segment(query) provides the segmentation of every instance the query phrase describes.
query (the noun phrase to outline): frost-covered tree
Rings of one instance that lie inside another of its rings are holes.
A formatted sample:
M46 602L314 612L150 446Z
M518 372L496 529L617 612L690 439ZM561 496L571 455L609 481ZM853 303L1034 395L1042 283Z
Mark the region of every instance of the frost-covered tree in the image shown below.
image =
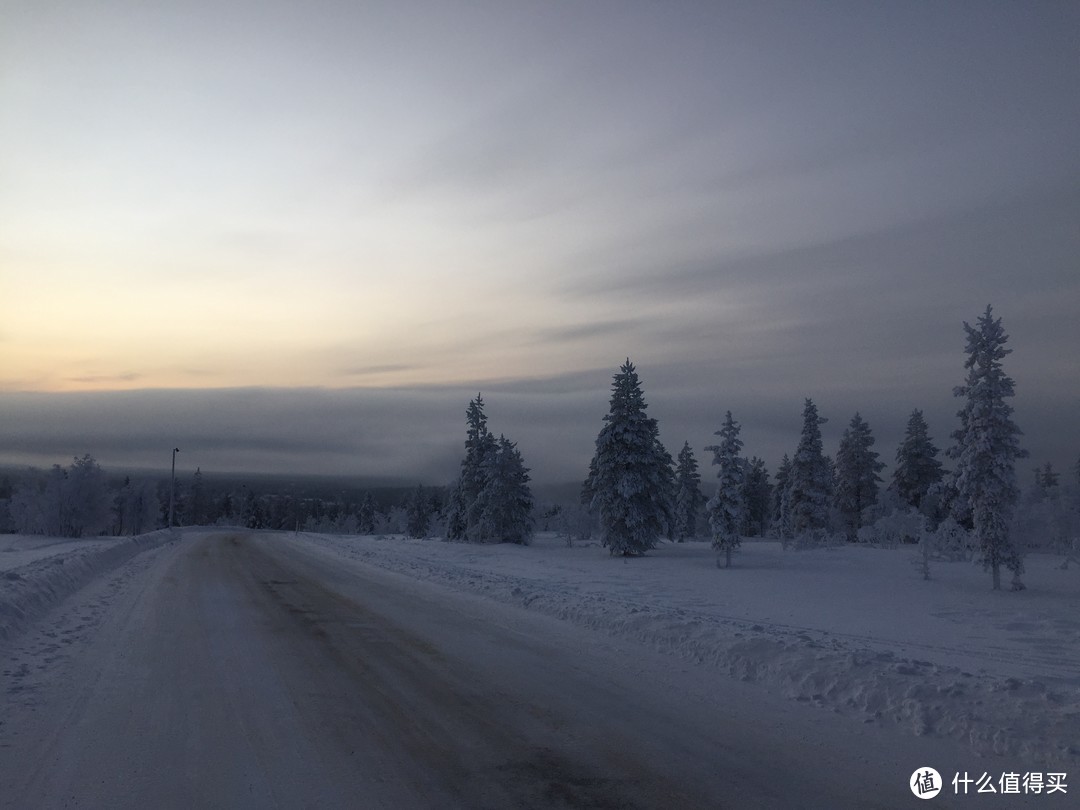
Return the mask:
M743 489L743 495L746 506L746 520L745 533L750 536L763 536L769 523L772 511L773 489L763 460L755 456L746 465Z
M533 515L534 501L529 485L530 477L515 443L500 434L494 450L487 458L486 483L478 498L479 519L473 530L479 542L505 542L527 544L532 537L534 521Z
M824 530L828 527L829 507L832 490L832 472L831 465L822 452L822 440L820 425L828 420L819 416L817 408L811 399L807 398L804 405L803 426L799 445L791 462L787 492L787 507L791 536L797 536L804 533Z
M993 589L1000 589L1000 570L1003 565L1014 574L1013 589L1023 588L1019 578L1023 571L1023 559L1009 536L1009 525L1019 493L1015 478L1015 461L1028 455L1019 445L1020 429L1012 419L1013 408L1006 401L1015 394L1013 380L1005 374L1001 361L1012 351L1004 347L1007 340L1000 318L995 319L989 305L974 327L964 322L967 338L965 367L968 373L964 384L954 389L954 395L964 398L964 406L959 412L961 427L953 435L955 443L947 453L956 462L953 483L957 498L969 511L985 567L992 572Z
M75 458L67 474L67 498L69 511L68 522L64 529L64 536L78 537L99 535L106 530L110 522L110 501L105 474L94 458L87 454L80 458Z
M432 512L431 502L422 485L418 485L416 489L406 503L407 529L409 536L417 539L426 537L431 520Z
M55 464L45 476L31 479L18 486L13 494L11 503L12 517L18 531L24 533L69 537L97 536L108 530L111 522L112 500L108 494L105 474L92 456L88 454L76 459L67 470Z
M198 467L193 475L189 496L188 510L189 524L199 526L206 525L209 521L210 503L201 468Z
M45 512L45 501L44 496L45 478L36 472L32 475L25 476L15 484L9 504L10 515L15 532L21 534L48 534L48 522ZM57 465L54 470L60 469Z
M369 535L373 534L375 529L376 512L374 500L370 492L366 492L361 502L358 514L358 522L357 529L360 534Z
M1047 462L1041 467L1035 468L1035 483L1037 488L1044 496L1060 485L1060 474L1054 470L1051 462Z
M688 538L696 537L698 516L705 499L701 491L701 479L698 469L698 463L687 440L678 456L676 474L675 518L674 539L681 542Z
M839 513L849 540L855 540L863 522L863 511L877 502L878 486L881 480L878 474L885 465L878 460L879 454L871 449L875 442L869 425L857 411L842 436L836 459L836 480L834 503Z
M721 437L720 444L707 447L714 455L712 464L719 467L717 474L719 479L716 493L708 502L707 507L713 538L713 547L725 554L725 567L730 567L732 553L741 543L741 531L746 519L746 506L743 487L745 479L744 471L745 463L740 454L743 443L739 438L740 426L733 418L731 411L727 411L722 429L713 434Z
M648 416L639 378L632 363L628 358L613 379L609 413L602 418L605 423L595 442L595 452L582 493L583 502L598 513L602 544L613 554L630 555L642 554L655 546L662 534L674 525L673 505L674 479L670 456L660 443L657 420Z
M14 531L14 526L10 510L10 501L14 491L14 487L9 476L0 476L0 533L10 533Z
M776 534L782 537L789 537L791 532L790 525L789 499L790 485L791 462L788 455L784 454L776 473L773 497L773 520Z
M938 450L929 436L928 427L921 410L915 408L910 415L903 439L896 451L896 467L893 473L892 487L903 502L920 510L924 510L928 494L942 479L943 475L941 462L937 460Z
M138 535L156 529L156 522L161 509L155 486L149 481L132 481L128 479L116 498L117 520L117 534Z
M496 440L488 429L482 396L478 393L477 398L469 403L466 413L467 427L466 454L461 463L461 471L457 481L450 491L447 507L447 538L453 540L477 540L473 528L479 520L478 498L487 483L488 460L496 448Z

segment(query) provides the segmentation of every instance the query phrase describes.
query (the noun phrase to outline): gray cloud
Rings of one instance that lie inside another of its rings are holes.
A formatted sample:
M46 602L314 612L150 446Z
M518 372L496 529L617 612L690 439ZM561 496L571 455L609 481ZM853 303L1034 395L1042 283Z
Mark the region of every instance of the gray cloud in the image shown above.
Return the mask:
M539 330L536 336L537 340L546 343L574 342L604 336L621 334L642 326L642 319L622 319L613 321L605 321L567 326L560 326Z
M96 385L126 383L133 382L143 378L144 374L133 372L128 373L105 375L90 375L66 378L68 382Z
M352 366L341 368L340 373L347 376L368 376L407 371L417 370L422 367L414 364L374 364L363 366Z
M90 452L106 467L168 468L171 447L181 447L181 466L220 472L326 473L386 477L436 484L454 479L463 450L466 405L477 391L461 386L397 389L281 389L169 390L74 394L0 394L0 462L41 465L70 462L71 457ZM812 396L829 422L823 427L827 452L834 452L841 433L857 409L873 426L883 460L890 462L911 408L923 408L939 447L947 447L958 407L950 387L963 380L960 327L944 384L932 390L914 386L901 373L888 385L840 387L779 381L756 369L731 370L715 364L697 367L688 375L686 366L638 364L651 414L659 420L662 438L673 453L688 439L703 466L706 483L712 476L704 446L711 444L726 409L743 424L747 454L764 456L771 468L798 443L803 397ZM507 380L482 387L491 429L517 441L538 483L581 480L607 408L611 379L621 359L611 367L533 380ZM1080 403L1072 380L1047 399L1031 395L1018 371L1017 416L1034 463L1050 460L1063 470L1074 462L1080 435L1073 413Z

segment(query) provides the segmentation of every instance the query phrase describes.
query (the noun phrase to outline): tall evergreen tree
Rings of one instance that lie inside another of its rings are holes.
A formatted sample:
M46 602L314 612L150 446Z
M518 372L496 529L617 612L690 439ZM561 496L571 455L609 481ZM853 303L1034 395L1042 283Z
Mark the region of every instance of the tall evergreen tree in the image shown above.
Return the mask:
M478 498L487 483L488 458L495 452L496 440L488 429L482 396L478 393L476 399L470 402L466 412L467 425L466 454L461 463L461 470L458 480L452 489L448 500L447 537L452 540L476 540L470 531L479 521Z
M1005 400L1015 395L1015 383L1004 371L1001 360L1013 350L1004 348L1007 340L1000 318L995 319L989 304L974 328L964 321L967 338L965 367L968 373L964 384L953 389L955 396L964 398L964 407L958 412L962 425L953 435L956 444L948 450L948 456L956 461L953 484L958 500L969 510L985 567L992 572L993 589L1000 589L1000 570L1003 565L1014 573L1013 589L1023 588L1018 578L1023 571L1023 561L1009 534L1009 525L1019 493L1015 478L1015 461L1028 455L1019 445L1020 429L1012 419L1013 408Z
M431 522L432 512L432 503L422 485L418 485L416 489L408 501L406 510L407 522L407 530L410 537L419 539L426 537Z
M1051 462L1047 462L1041 467L1035 467L1035 483L1037 488L1044 494L1059 486L1060 480L1060 474L1054 470Z
M527 544L532 536L534 522L533 515L534 500L528 484L530 477L515 443L500 435L494 451L487 458L486 483L478 498L479 518L474 532L479 542L506 542Z
M936 459L939 451L932 441L922 411L916 409L910 414L904 437L896 452L896 467L893 473L893 488L903 502L918 509L923 509L926 499L932 488L942 480L943 475L941 462Z
M746 519L746 506L744 494L744 460L739 456L743 443L739 438L740 426L733 418L731 411L727 411L723 427L713 435L721 436L720 444L704 448L714 453L713 464L719 466L718 475L719 480L716 493L709 501L707 506L713 535L713 547L725 554L725 567L730 567L732 553L741 543L740 533Z
M137 535L156 529L156 522L160 509L154 485L147 481L132 481L129 476L114 500L116 534L125 535Z
M602 418L605 423L595 442L595 453L590 465L589 476L583 487L583 500L598 512L602 543L612 554L631 555L641 554L654 547L661 535L674 524L672 497L674 486L671 458L660 443L657 420L646 415L647 408L635 368L628 358L613 379L609 413Z
M701 478L698 472L698 465L688 440L679 453L676 471L675 521L674 538L679 542L697 536L697 519L705 499L701 491Z
M360 534L367 535L373 534L375 529L375 505L373 497L370 492L366 492L361 502L358 514L358 525L357 529Z
M784 454L776 473L773 495L773 520L776 532L781 537L789 537L791 533L789 503L791 463L788 455Z
M746 465L743 493L744 501L746 505L746 522L745 531L748 536L763 536L769 523L772 511L773 489L763 460L755 456Z
M197 467L192 480L189 501L189 522L193 525L199 526L204 525L208 522L210 506L209 498L201 471L201 467Z
M828 421L818 415L817 406L807 397L804 405L802 433L798 447L792 460L788 488L788 511L791 535L827 529L829 505L832 492L832 476L831 465L822 452L822 440L820 425Z
M875 441L868 424L857 411L842 436L836 460L836 484L834 503L840 514L849 540L855 540L862 523L863 511L877 502L878 484L882 481L878 474L885 465L878 460L879 454L871 449Z

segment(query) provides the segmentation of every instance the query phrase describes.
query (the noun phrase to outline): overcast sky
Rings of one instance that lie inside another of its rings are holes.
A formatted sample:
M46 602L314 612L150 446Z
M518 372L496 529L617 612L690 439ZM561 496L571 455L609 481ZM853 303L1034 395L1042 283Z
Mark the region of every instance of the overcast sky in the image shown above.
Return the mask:
M923 408L940 447L956 425L952 388L963 381L964 328L991 302L1012 338L1006 368L1017 381L1016 414L1035 462L1075 463L1080 450L1080 9L1076 2L467 2L59 2L0 0L0 462L43 464L91 452L106 466L167 466L172 445L192 469L399 475L436 484L450 480L462 453L466 402L483 390L493 429L516 440L539 481L583 478L618 365L633 358L670 451L689 439L710 476L705 451L728 408L743 425L747 451L774 463L797 444L804 397L813 397L825 417L828 453L856 409L869 420L888 462L912 408Z

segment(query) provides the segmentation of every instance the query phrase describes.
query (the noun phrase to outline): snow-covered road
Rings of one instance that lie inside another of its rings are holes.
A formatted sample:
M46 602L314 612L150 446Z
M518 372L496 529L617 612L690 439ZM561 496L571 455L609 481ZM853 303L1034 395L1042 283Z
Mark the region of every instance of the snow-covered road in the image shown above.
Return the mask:
M769 697L762 691L646 648L532 612L379 569L290 536L206 531L148 551L78 593L30 632L1 648L0 805L5 808L302 808L527 807L718 808L910 807L917 802L906 784L914 769L930 764L941 772L1003 770L1019 764L977 758L948 740L919 739ZM1062 797L942 797L937 805L978 807L1063 806Z

